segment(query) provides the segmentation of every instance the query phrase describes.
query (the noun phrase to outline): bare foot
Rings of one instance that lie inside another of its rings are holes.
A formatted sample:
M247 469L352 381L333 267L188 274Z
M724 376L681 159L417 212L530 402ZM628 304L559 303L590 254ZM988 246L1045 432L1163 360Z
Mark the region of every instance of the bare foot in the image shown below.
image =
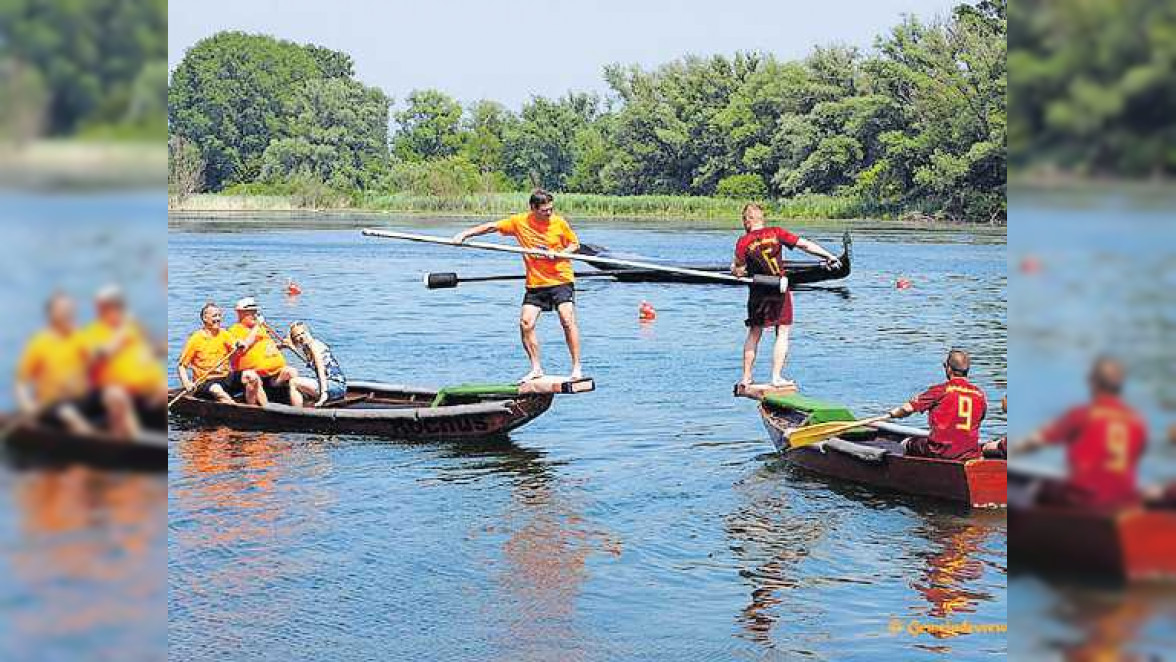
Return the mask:
M541 378L544 376L544 371L540 368L533 368L533 369L517 381L519 384Z
M574 366L572 370L568 378L568 379L572 381L582 379L583 375L582 372L582 368L579 366Z
M788 388L796 386L796 382L792 380L781 378L783 377L774 377L771 382L771 386L774 388Z

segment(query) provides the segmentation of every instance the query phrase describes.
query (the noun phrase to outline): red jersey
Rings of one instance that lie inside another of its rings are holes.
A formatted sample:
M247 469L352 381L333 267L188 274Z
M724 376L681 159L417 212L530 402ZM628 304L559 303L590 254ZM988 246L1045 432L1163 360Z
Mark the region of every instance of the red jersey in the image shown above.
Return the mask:
M928 412L930 435L926 443L924 455L946 459L961 460L979 458L982 454L979 441L981 421L986 417L987 403L984 392L962 377L954 377L946 382L932 386L927 391L912 399L909 403L916 412Z
M1066 445L1069 468L1068 486L1080 501L1090 505L1111 506L1137 500L1136 477L1138 464L1146 447L1147 433L1146 424L1140 416L1118 398L1113 396L1097 396L1091 404L1074 408L1044 430L1041 435L1046 443Z
M745 234L737 242L735 252L735 265L740 266L746 265L750 275L768 275L779 276L784 273L785 262L783 255L783 248L793 249L799 241L798 236L782 228L776 227L765 227Z

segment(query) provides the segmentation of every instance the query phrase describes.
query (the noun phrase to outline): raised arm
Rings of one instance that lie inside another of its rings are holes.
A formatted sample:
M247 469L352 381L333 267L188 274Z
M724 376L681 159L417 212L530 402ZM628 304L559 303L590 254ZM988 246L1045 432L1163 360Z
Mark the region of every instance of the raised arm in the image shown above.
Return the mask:
M840 266L840 262L839 258L815 242L801 237L797 242L796 247L805 252L823 259L827 267L834 270Z

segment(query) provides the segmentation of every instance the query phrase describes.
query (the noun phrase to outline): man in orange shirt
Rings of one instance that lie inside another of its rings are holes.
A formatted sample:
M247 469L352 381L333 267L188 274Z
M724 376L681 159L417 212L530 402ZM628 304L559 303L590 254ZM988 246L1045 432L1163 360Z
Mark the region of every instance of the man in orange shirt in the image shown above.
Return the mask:
M88 354L75 325L75 305L72 299L63 293L56 293L50 297L46 305L47 327L35 335L26 346L17 365L15 385L16 401L19 411L26 416L39 415L51 422L65 425L68 430L77 433L90 433L93 428L84 413L89 388L87 372Z
M227 330L235 345L237 353L232 361L234 371L238 372L244 389L247 404L264 406L269 403L267 389L276 390L284 387L291 405L297 407L303 406L302 393L294 386L298 373L296 368L288 365L277 341L270 334L255 300L251 297L245 297L237 302L235 309L239 321Z
M186 391L192 390L197 382L201 382L192 393L198 397L211 398L223 403L232 403L233 382L241 383L239 376L230 373L227 360L235 350L235 341L221 325L223 313L215 303L208 302L201 310L202 327L190 335L184 346L178 361L177 370L181 383ZM189 377L189 369L193 371L193 375Z
M96 319L82 332L91 362L91 378L93 385L98 391L107 414L109 427L113 434L127 438L137 437L140 429L139 414L163 409L167 400L166 370L158 358L147 334L137 321L128 314L125 298L121 290L113 285L100 290L96 296Z
M580 356L580 340L574 305L574 274L570 260L525 255L526 287L520 319L521 340L530 363L530 370L519 382L528 381L544 376L540 358L540 349L535 329L540 312L556 310L562 324L572 363L570 379L579 379L582 375ZM579 240L565 219L554 213L553 195L542 189L534 189L529 200L530 212L518 214L498 221L485 223L463 231L454 236L454 241L460 243L469 238L494 232L513 237L525 248L563 252L575 252L579 247Z

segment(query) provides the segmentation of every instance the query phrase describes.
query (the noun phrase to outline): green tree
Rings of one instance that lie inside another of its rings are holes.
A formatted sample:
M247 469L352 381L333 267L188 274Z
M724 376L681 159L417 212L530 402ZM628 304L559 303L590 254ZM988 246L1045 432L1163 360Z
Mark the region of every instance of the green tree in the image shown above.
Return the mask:
M576 134L595 120L600 112L600 99L594 94L570 94L558 100L535 97L523 106L519 122L513 124L507 133L504 148L507 175L532 186L541 186L554 190L564 190L568 179L572 176L576 162Z
M394 151L399 160L416 161L456 155L461 148L463 140L461 122L463 112L460 104L448 95L436 90L416 90L406 98L406 108L394 114L398 129L393 139Z
M463 123L465 140L462 149L462 154L483 172L503 172L505 168L504 144L505 136L517 120L501 103L484 100L472 105Z
M305 81L330 77L350 77L350 58L340 53L327 57L321 48L307 47L261 35L250 35L239 32L222 32L199 42L188 51L173 73L168 93L168 115L171 134L182 136L199 146L206 165L206 183L211 190L219 190L228 184L252 182L260 175L262 155L272 140L285 134L285 115ZM324 73L324 63L330 68Z

